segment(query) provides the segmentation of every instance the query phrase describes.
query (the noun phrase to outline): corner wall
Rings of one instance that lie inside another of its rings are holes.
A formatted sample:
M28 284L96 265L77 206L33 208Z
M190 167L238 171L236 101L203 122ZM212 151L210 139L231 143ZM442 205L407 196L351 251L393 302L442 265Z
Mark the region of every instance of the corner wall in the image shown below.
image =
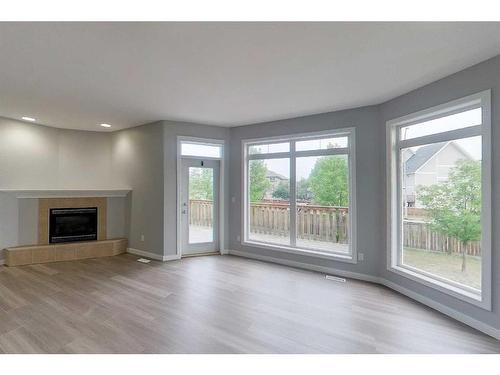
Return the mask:
M225 158L229 156L229 129L219 127L172 121L160 121L153 123L119 131L112 133L112 162L114 179L123 185L131 188L129 210L129 247L133 249L171 259L177 252L177 136L186 136L202 138L221 139L226 141ZM225 211L226 226L228 223L228 215ZM228 184L226 179L226 192L228 189Z
M156 254L163 255L163 205L164 201L163 190L164 169L163 164L163 155L164 151L162 122L157 122L111 133L112 137L112 143L110 148L112 155L112 171L113 179L120 185L130 187L133 191L129 194L128 211L129 222L127 224L128 231L129 247L135 249Z

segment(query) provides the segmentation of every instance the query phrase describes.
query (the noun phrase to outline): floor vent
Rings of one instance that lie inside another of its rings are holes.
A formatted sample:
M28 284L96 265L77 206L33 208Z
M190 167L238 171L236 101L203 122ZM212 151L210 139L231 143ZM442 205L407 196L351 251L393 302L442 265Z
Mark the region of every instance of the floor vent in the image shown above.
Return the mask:
M143 258L141 258L137 259L138 262L145 263L150 263L151 261L151 260Z
M347 279L339 277L330 275L327 275L325 276L327 280L331 280L333 281L345 283Z

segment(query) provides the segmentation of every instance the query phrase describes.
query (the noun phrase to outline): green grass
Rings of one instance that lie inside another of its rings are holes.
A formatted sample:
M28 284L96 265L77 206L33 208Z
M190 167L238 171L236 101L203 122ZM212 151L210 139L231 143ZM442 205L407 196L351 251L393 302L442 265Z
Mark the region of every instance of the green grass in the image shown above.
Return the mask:
M456 282L478 289L480 289L481 283L481 258L477 257L467 256L466 263L466 272L461 272L462 259L461 255L457 254L450 255L445 253L428 251L411 248L404 248L403 253L403 264L407 265Z

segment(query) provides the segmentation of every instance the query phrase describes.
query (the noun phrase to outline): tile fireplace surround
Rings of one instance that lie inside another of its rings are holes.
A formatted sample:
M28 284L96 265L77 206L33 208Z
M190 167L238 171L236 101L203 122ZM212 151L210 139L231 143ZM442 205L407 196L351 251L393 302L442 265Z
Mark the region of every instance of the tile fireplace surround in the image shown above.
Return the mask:
M49 244L49 216L50 209L59 208L76 208L97 207L98 211L98 221L97 240L105 240L107 231L106 225L107 205L107 199L104 197L79 197L77 198L39 198L39 205L38 228L38 245Z
M5 249L5 266L16 266L30 264L72 260L116 255L125 252L127 247L127 240L123 238L107 239L107 205L108 197L125 197L130 190L123 189L121 190L14 190L8 191L4 190L0 192L14 194L16 198L21 199L25 198L38 199L38 239L37 243L21 246L9 247ZM49 220L50 210L54 208L84 208L87 207L98 207L97 241L77 242L72 242L53 244L49 244Z

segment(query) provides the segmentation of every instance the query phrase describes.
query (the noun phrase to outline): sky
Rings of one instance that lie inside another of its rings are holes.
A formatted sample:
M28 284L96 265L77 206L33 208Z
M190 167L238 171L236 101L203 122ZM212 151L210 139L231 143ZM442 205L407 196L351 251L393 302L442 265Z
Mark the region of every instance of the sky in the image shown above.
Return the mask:
M482 122L481 108L471 110L433 120L402 128L402 139L409 139L431 134L443 132L481 124ZM481 160L481 136L468 138L454 141L472 156L476 160ZM308 177L318 157L297 158L297 180ZM289 178L290 176L288 159L269 159L264 161L268 169ZM413 151L420 147L414 147Z
M480 125L482 122L481 108L474 109L453 115L436 119L405 127L401 128L402 139L409 139L431 134L435 134L441 132L463 128L471 126ZM481 137L479 136L453 141L467 151L475 160L481 160ZM419 148L418 147L411 149L415 150Z
M409 139L422 136L481 124L482 120L481 115L481 109L479 108L440 118L401 128L402 139ZM347 147L347 137L332 138L301 141L296 143L297 150L324 149L334 144L340 147ZM199 155L216 157L220 157L220 148L216 146L195 144L196 143L184 143L182 146L182 155ZM481 160L481 136L453 141L468 152L475 160ZM319 157L303 157L297 159L297 180L308 177ZM288 178L290 177L289 164L288 159L269 159L265 161L267 168ZM251 148L259 149L259 152L287 152L289 149L288 143L277 143L267 145L251 146ZM413 150L419 149L414 147Z

